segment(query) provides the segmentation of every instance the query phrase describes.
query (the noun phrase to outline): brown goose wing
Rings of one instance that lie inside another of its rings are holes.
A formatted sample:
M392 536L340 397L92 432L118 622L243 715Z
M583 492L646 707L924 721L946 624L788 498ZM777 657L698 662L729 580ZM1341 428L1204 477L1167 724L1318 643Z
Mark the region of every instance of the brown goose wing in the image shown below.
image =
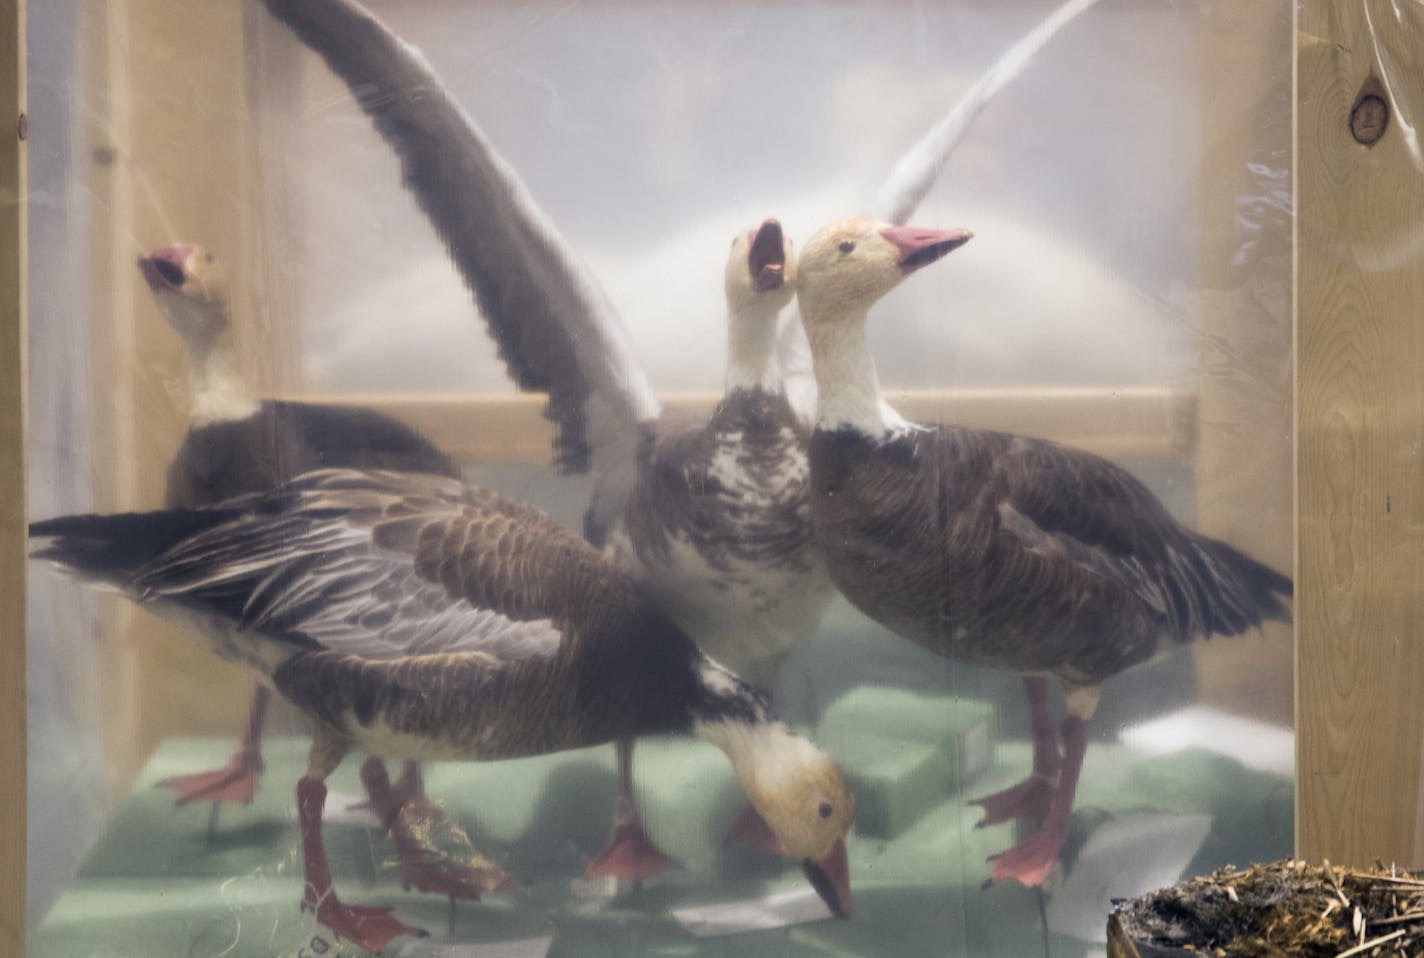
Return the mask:
M145 567L135 579L136 590L146 598L165 599L225 618L245 632L365 658L391 658L440 653L480 652L500 661L555 654L566 639L566 611L558 589L532 570L578 562L581 543L534 510L441 477L333 470L304 475L279 493L261 499L237 518L184 540Z
M548 416L559 425L557 459L566 468L583 470L604 443L615 443L658 415L659 408L618 316L595 277L585 268L514 172L460 107L421 54L353 0L263 0L269 11L294 31L346 83L383 138L402 159L404 182L443 240L459 272L475 296L512 378L521 388L549 393Z
M1196 533L1178 522L1142 483L1122 468L1094 455L1045 441L1016 438L1010 441L997 468L1004 492L996 505L1000 526L1030 552L1076 564L1128 591L1162 620L1165 631L1180 641L1216 634L1236 634L1269 619L1289 618L1281 597L1291 595L1291 580L1223 543Z

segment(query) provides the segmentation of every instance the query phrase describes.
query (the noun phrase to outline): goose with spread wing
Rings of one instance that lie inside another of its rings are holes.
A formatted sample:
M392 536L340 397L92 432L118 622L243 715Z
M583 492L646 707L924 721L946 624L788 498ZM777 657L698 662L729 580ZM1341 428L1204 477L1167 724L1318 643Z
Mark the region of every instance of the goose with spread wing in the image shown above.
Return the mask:
M240 665L313 718L315 729L308 770L297 786L306 888L302 903L337 934L378 952L394 937L413 931L383 909L348 906L335 895L320 833L326 778L349 750L403 759L491 760L539 754L651 734L692 734L726 753L747 795L835 915L848 916L851 905L844 839L853 817L853 800L833 759L775 719L761 695L735 674L707 658L638 585L582 540L530 506L442 477L400 473L329 470L302 475L281 489L198 509L106 516L70 516L34 523L35 557L55 562L75 575L112 587L161 614L206 623L200 633L217 654Z
M295 3L270 0L266 4L345 80L402 160L406 184L435 226L472 291L517 385L549 393L547 414L558 424L557 460L564 469L593 468L596 487L585 516L585 533L648 587L671 617L709 653L765 689L794 643L813 629L833 593L814 546L806 506L805 430L786 399L776 358L778 314L791 300L794 256L779 223L772 219L734 238L726 268L729 356L725 394L709 421L688 428L664 418L614 309L521 183L456 104L420 55L357 5L346 0ZM592 862L590 872L640 880L671 865L643 832L632 793L630 742L619 745L620 801L613 839Z
M246 494L273 490L297 475L321 468L371 468L459 477L459 467L424 436L395 418L368 408L256 399L242 374L235 346L228 284L221 262L199 243L180 242L155 250L138 260L138 267L167 323L182 337L188 354L190 385L189 428L166 474L166 505L170 508L198 508ZM450 863L424 846L412 826L438 813L425 801L417 763L407 763L399 780L392 786L381 761L373 757L362 770L374 811L397 840L405 882L417 888L473 900L502 881L498 868ZM256 682L240 744L224 768L166 779L158 784L178 791L178 805L211 800L210 839L222 802L251 803L262 768L261 738L271 691Z
M1041 821L1033 836L993 859L992 876L1038 886L1050 874L1067 835L1069 816L1101 684L1107 677L1213 635L1235 635L1288 616L1291 580L1225 543L1203 536L1175 520L1153 494L1126 470L1095 455L1048 441L950 425L920 426L901 419L882 397L865 330L868 308L910 274L969 242L964 230L920 230L859 218L827 226L809 239L799 259L797 293L819 390L819 414L810 445L813 523L833 580L852 603L890 629L946 657L1024 674L1035 735L1033 775L1019 785L981 800L987 825L1023 816ZM1067 714L1055 739L1046 698L1049 676L1067 689Z
M404 182L435 228L476 299L515 383L550 395L546 413L557 424L556 459L565 469L593 468L596 488L585 518L585 532L649 587L665 608L707 651L766 687L795 641L813 630L832 592L811 533L807 503L807 421L793 413L773 331L791 290L780 277L795 266L779 226L771 221L735 240L727 271L729 357L724 398L709 422L678 430L665 422L614 308L510 167L456 103L423 57L352 0L264 0L266 6L343 79L402 162ZM901 162L884 189L885 203L913 209L977 114L1056 31L1096 0L1071 0L1001 58ZM643 835L632 794L630 742L619 745L620 807L613 839L590 870L639 880L669 864ZM770 253L780 253L781 272L771 270ZM799 322L785 327L799 337Z

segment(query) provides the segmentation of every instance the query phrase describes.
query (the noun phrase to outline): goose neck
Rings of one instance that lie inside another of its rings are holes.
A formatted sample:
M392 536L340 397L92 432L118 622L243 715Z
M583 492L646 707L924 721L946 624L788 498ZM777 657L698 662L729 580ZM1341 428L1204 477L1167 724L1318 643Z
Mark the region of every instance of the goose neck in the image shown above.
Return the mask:
M754 302L731 312L728 322L728 361L725 385L727 390L759 388L769 392L782 389L782 375L776 349L778 306Z

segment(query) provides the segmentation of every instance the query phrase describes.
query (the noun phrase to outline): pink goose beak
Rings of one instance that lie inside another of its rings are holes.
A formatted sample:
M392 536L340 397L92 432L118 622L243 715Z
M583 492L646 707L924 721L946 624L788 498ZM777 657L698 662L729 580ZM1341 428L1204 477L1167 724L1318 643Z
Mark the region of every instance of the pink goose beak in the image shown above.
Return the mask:
M181 288L186 280L185 264L192 251L192 247L184 242L155 250L146 257L139 258L137 264L143 277L153 291L170 290Z
M834 915L839 918L848 918L852 916L853 906L849 876L848 858L844 838L836 842L829 854L817 862L809 858L802 861L803 871L817 893Z
M973 236L972 232L962 229L940 230L924 229L902 226L893 226L880 230L881 235L901 252L899 264L902 271L907 274L936 261L968 242Z

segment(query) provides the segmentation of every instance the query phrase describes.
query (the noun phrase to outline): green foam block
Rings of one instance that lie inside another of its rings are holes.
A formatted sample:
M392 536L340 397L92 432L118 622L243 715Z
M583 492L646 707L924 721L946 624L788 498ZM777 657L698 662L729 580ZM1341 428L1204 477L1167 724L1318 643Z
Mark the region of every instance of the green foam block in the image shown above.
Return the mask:
M816 739L841 761L857 800L857 831L865 836L889 838L899 834L985 769L989 762L989 735L992 710L987 704L940 696L929 696L898 688L867 686L847 692L828 706L816 732Z

